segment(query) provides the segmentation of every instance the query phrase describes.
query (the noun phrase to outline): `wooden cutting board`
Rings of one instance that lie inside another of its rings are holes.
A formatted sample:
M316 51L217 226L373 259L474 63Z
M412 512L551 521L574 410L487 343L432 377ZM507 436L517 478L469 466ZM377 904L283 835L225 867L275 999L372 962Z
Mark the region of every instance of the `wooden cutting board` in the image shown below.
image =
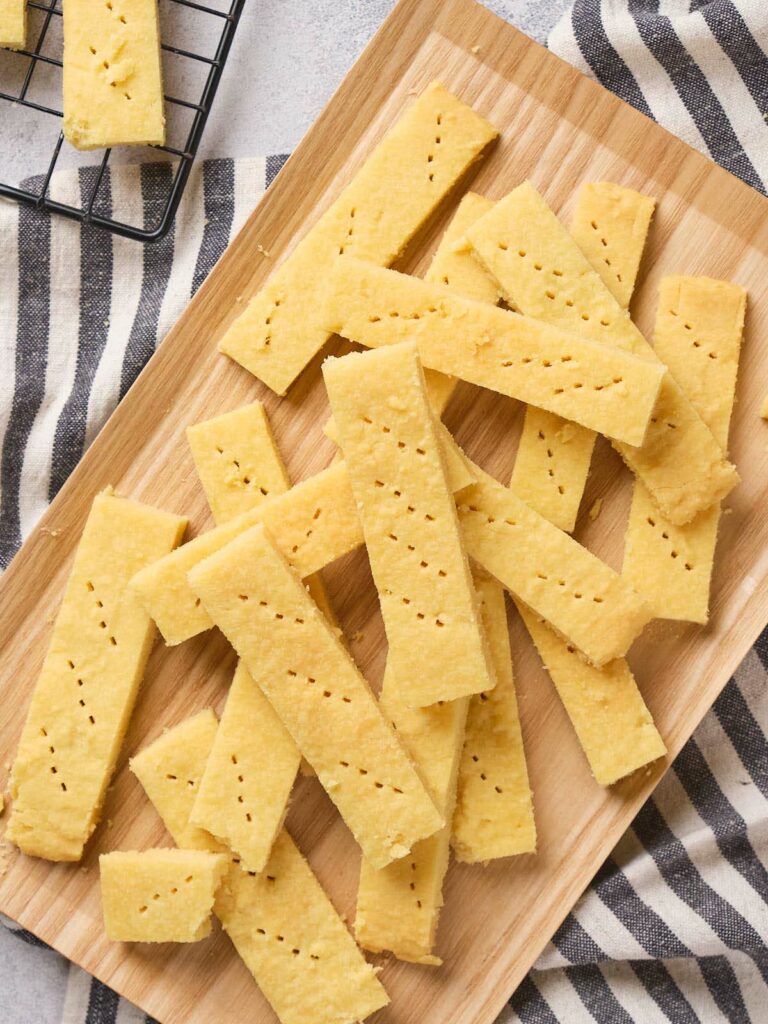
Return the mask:
M403 0L380 30L271 189L71 477L0 583L0 783L3 787L76 543L93 494L110 482L127 495L191 517L193 534L211 525L184 437L185 425L261 397L294 480L316 473L334 454L320 431L328 410L316 359L285 399L277 399L242 369L215 352L215 341L270 270L343 185L415 94L436 77L501 129L502 141L473 178L472 188L498 198L528 176L567 219L580 182L608 179L646 191L660 200L634 310L642 330L651 329L658 278L668 273L706 274L738 281L750 290L748 327L732 434L732 453L744 478L723 521L709 628L655 624L637 641L629 660L673 757L689 737L768 618L768 426L757 414L768 386L768 201L470 0ZM374 1018L381 1024L466 1024L492 1021L658 781L667 765L659 764L606 791L595 784L557 697L517 619L510 618L515 665L539 834L539 853L481 867L451 866L439 936L440 970L387 961L382 976L393 1003ZM172 649L157 645L102 820L82 865L50 865L6 848L1 858L0 909L166 1024L266 1024L275 1018L224 935L186 947L110 945L103 936L98 887L98 852L168 843L168 837L126 765L127 757L171 724L208 705L221 709L234 661L221 636L213 632ZM353 918L358 851L315 780L301 778L287 823L341 912ZM474 458L505 482L509 479L521 417L519 405L462 385L447 412L447 423ZM361 551L325 571L329 589L362 667L378 683L384 656L383 632L365 556ZM599 447L583 508L604 497L603 512L594 523L583 514L576 536L618 568L631 480L606 443ZM447 207L416 243L401 267L421 272L451 212Z

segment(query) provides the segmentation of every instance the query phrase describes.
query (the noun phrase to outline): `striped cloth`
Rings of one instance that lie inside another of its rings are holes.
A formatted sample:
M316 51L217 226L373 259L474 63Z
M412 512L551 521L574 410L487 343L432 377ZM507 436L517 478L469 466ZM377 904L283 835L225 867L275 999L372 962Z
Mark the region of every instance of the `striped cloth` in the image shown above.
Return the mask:
M629 830L499 1019L499 1024L676 1024L768 1022L768 695L768 635L766 631ZM213 160L196 169L172 233L160 244L147 247L12 206L0 206L0 566L8 561L280 167L284 157L238 161ZM560 55L763 192L768 184L768 0L578 0L551 31L549 45ZM2 1024L144 1024L146 1016L24 932L0 931L0 960L5 966L0 994ZM114 167L108 181L108 208L152 217L168 166ZM56 196L65 199L88 186L89 169L55 179Z
M765 57L768 44L768 4L763 0L578 0L552 30L547 43L555 52L682 139L761 192L768 186L768 64Z
M169 330L285 161L284 156L238 160L212 160L195 167L173 228L161 242L146 246L25 207L0 205L0 383L2 398L0 402L0 568L5 566L153 352L158 340ZM109 167L103 213L147 225L154 222L168 189L173 165L162 163ZM95 167L54 177L51 194L59 201L79 204L81 195L88 195Z

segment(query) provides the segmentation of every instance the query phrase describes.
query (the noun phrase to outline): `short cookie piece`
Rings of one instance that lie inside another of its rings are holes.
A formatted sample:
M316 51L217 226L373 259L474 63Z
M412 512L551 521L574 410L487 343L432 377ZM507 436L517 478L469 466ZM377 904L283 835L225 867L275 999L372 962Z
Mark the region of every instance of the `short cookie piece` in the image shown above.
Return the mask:
M137 942L193 942L209 936L211 929L211 915L216 893L229 866L229 856L200 850L154 849L143 852L117 851L101 855L99 859L104 920L108 937L114 941Z

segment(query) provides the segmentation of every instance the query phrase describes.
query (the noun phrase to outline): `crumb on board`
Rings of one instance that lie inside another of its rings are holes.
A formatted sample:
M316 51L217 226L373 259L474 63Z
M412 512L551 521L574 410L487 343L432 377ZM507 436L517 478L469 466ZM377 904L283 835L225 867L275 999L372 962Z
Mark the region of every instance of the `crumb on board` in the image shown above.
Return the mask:
M60 530L46 527L41 527L40 532L45 535L55 538L59 536L61 532Z
M476 55L479 54L481 49L479 45L475 45L471 47L471 52Z
M358 630L351 635L350 639L354 642L361 642L364 638L364 633Z
M591 521L593 521L597 519L600 514L602 508L603 500L602 498L597 498L590 509L588 514Z
M271 258L271 253L260 244L257 244L256 248L259 253L266 258Z

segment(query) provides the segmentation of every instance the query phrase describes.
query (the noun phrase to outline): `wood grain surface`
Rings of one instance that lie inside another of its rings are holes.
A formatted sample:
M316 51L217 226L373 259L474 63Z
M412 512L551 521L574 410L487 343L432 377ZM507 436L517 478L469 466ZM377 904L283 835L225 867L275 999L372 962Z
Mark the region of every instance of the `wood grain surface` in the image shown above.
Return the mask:
M413 96L436 77L501 129L503 139L472 178L472 188L497 199L528 176L567 219L581 182L608 179L654 194L659 202L633 310L642 330L651 331L658 278L667 273L706 274L738 281L749 289L749 313L730 449L743 477L723 519L709 628L653 623L633 648L629 659L672 756L677 754L765 623L768 563L768 426L757 415L768 386L768 201L470 0L401 0L69 480L0 582L0 784L3 788L77 540L94 492L111 482L123 493L191 517L192 535L212 525L184 437L185 426L258 397L264 400L293 479L302 479L328 464L334 451L320 431L328 411L317 358L284 399L277 399L241 368L216 353L215 343L250 294L335 195ZM512 643L539 833L539 853L482 867L451 866L437 947L446 964L437 970L387 960L382 977L393 1003L374 1018L380 1024L478 1024L491 1022L663 774L662 763L606 791L595 785L561 706L518 620L511 616ZM171 650L157 644L103 818L82 865L52 865L3 850L0 909L166 1024L266 1024L275 1018L224 935L184 947L109 944L103 935L98 890L98 852L168 843L160 823L126 766L127 758L166 727L207 706L221 707L235 662L222 636L212 632ZM300 778L287 824L341 911L352 920L359 853L315 779ZM509 479L521 418L521 406L462 384L447 409L446 422L474 458L505 482ZM383 630L364 552L359 552L324 571L329 589L360 665L377 684L385 655ZM602 557L619 568L631 480L607 444L599 443L576 536ZM401 268L421 273L453 208L450 203L413 244ZM603 511L593 523L585 513L600 495Z

